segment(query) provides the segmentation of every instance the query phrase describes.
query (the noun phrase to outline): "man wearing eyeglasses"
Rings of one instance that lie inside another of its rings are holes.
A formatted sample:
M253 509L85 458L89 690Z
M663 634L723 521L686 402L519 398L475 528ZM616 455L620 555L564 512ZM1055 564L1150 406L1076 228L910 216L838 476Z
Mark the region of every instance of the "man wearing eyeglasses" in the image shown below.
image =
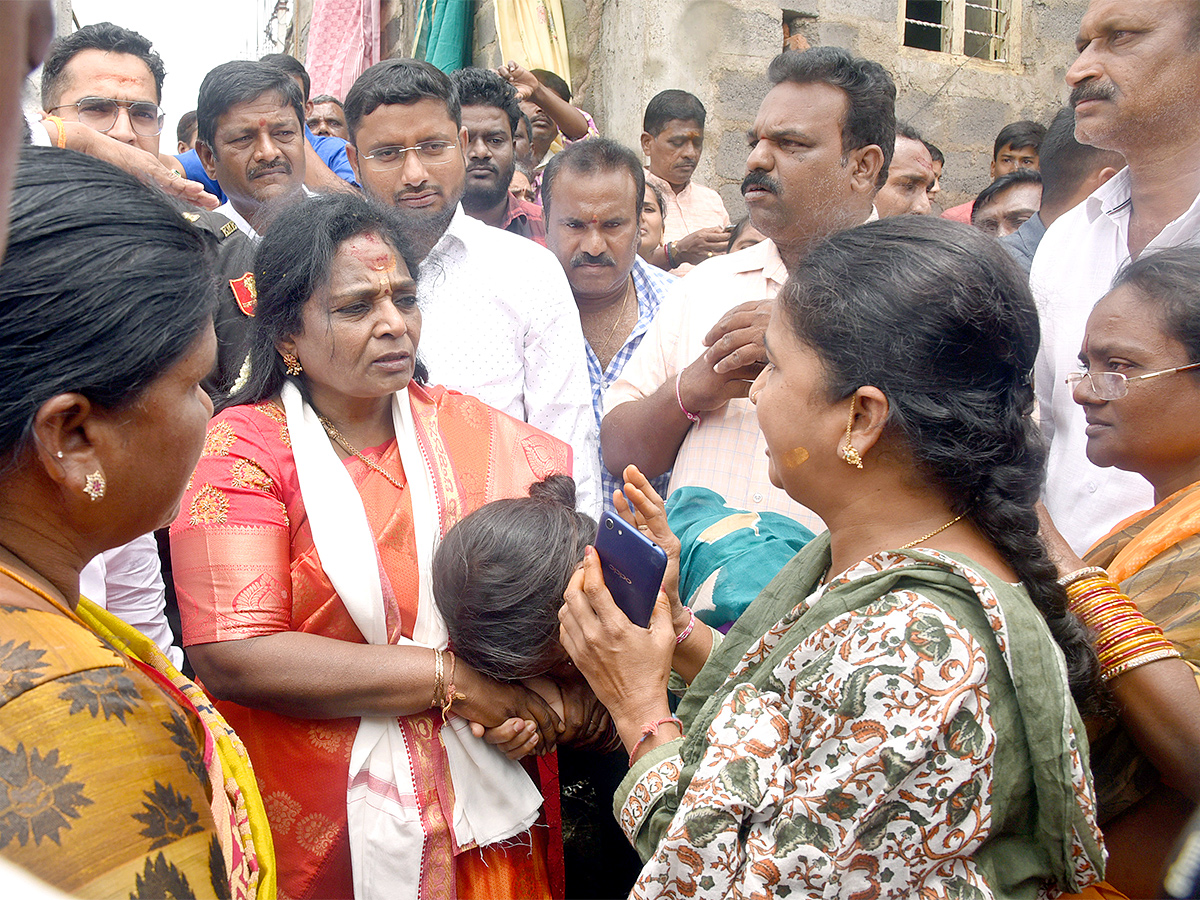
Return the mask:
M44 110L67 121L76 121L119 141L157 155L164 114L159 106L165 71L161 57L151 49L150 41L137 34L107 22L77 31L53 45L43 70L42 95Z
M1194 0L1091 0L1076 37L1078 57L1066 73L1078 142L1123 155L1128 165L1071 210L1063 212L1046 231L1031 265L1030 282L1041 316L1042 342L1035 371L1041 425L1050 442L1044 502L1060 532L1080 555L1121 520L1153 505L1153 488L1139 474L1095 466L1086 457L1086 420L1073 398L1068 376L1077 372L1087 319L1097 301L1109 291L1115 275L1131 261L1164 248L1200 243L1200 22L1200 4ZM1125 388L1092 380L1093 389L1113 392ZM1148 374L1130 370L1128 376Z
M571 291L557 258L537 244L467 216L460 205L465 189L467 139L457 89L446 75L428 63L407 59L389 59L367 69L347 93L344 106L352 140L347 153L360 183L369 194L393 207L405 225L421 262L418 279L422 326L420 353L434 382L462 391L571 444L579 508L596 517L600 509L598 454L583 334Z

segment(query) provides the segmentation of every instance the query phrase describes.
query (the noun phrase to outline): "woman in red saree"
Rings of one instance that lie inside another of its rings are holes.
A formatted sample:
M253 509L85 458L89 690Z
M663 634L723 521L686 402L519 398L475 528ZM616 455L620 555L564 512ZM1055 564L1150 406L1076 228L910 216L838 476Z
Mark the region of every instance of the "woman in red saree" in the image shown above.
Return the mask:
M1087 455L1093 463L1139 473L1153 484L1156 506L1126 518L1080 560L1053 531L1048 534L1076 613L1095 635L1104 675L1119 714L1088 726L1099 818L1110 853L1106 881L1129 897L1157 896L1162 865L1200 798L1200 694L1194 681L1200 659L1200 429L1200 248L1182 247L1144 254L1121 273L1089 317L1073 393L1089 423Z
M248 381L211 424L202 457L172 530L172 550L185 642L198 675L243 738L255 765L276 843L281 895L292 897L549 897L545 830L533 828L542 798L522 768L472 734L469 723L491 728L511 718L523 719L530 743L548 749L563 724L539 697L519 685L500 684L455 660L430 594L429 562L437 539L462 516L491 499L520 495L549 473L570 473L569 446L466 396L424 385L415 354L421 323L405 240L384 213L354 195L310 199L282 213L260 247L256 269L258 302Z

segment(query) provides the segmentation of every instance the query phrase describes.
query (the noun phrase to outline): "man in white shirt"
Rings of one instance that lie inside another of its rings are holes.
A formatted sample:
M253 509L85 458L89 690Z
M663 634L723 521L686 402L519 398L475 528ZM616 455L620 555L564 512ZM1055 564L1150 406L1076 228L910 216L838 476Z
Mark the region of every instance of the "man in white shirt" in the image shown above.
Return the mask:
M304 102L298 86L287 72L266 62L234 61L217 66L205 76L198 94L196 152L209 177L218 181L229 200L216 211L230 218L249 237L256 242L276 209L303 196L305 172Z
M450 79L432 65L409 59L390 59L372 66L355 82L344 101L351 138L349 157L361 185L373 196L393 206L406 225L421 263L417 277L422 326L419 354L428 367L432 381L472 395L571 444L579 508L595 516L600 509L598 454L583 333L569 285L555 257L539 245L466 216L460 204L465 182L466 129L462 127L458 95Z
M1050 226L1039 246L1031 268L1031 284L1041 312L1042 343L1035 375L1042 428L1051 442L1045 503L1057 526L1077 552L1082 553L1123 518L1153 505L1152 487L1138 475L1092 465L1086 457L1086 421L1064 379L1077 369L1087 317L1120 268L1143 252L1200 241L1200 6L1192 0L1091 0L1076 41L1080 54L1067 73L1079 142L1123 154L1128 166Z
M774 296L813 243L837 231L863 223L874 216L872 198L886 179L895 139L894 84L882 66L832 47L780 54L769 66L772 88L762 102L750 134L752 146L742 187L754 226L769 239L743 251L703 262L671 290L637 350L605 398L605 416L601 429L603 457L614 475L633 462L650 478L673 468L670 489L692 484L717 491L732 507L780 512L819 532L825 527L816 516L770 484L763 440L747 390L765 362L762 340Z

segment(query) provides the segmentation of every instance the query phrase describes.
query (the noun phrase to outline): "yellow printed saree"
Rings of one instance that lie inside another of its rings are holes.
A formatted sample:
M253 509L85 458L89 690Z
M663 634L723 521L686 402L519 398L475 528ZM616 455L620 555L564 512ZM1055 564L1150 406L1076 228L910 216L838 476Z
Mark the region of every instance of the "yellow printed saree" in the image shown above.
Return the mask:
M158 674L117 651L79 621L42 610L0 605L0 851L7 859L66 892L90 898L230 897L235 887L237 896L255 896L231 884L223 841L210 804L212 768L206 765L207 728L183 694Z

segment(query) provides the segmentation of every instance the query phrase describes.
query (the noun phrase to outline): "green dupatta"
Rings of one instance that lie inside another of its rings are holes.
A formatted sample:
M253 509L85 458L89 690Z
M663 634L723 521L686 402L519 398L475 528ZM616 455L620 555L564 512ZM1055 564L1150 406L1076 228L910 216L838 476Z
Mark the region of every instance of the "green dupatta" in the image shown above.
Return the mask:
M942 608L980 643L988 657L990 709L997 735L991 804L994 831L973 858L998 896L1025 896L1041 878L1050 877L1066 890L1077 890L1078 857L1085 857L1096 872L1103 872L1103 851L1094 819L1085 730L1066 686L1065 663L1042 618L1021 586L982 576L980 568L966 559L907 550L912 563L834 585L809 608L809 603L831 561L829 534L824 532L793 558L745 611L690 686L677 711L686 729L686 739L661 746L641 757L617 791L618 808L643 773L674 753L682 756L682 777L644 820L635 844L645 860L654 853L707 749L707 731L736 684L749 683L761 691L783 692L772 671L810 636L843 614L863 609L891 592L912 589ZM730 680L729 676L752 646L785 616L792 619L789 630L765 658ZM986 612L979 596L990 589L999 605Z

